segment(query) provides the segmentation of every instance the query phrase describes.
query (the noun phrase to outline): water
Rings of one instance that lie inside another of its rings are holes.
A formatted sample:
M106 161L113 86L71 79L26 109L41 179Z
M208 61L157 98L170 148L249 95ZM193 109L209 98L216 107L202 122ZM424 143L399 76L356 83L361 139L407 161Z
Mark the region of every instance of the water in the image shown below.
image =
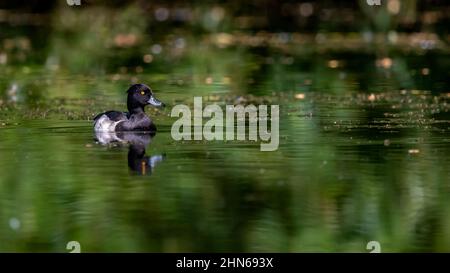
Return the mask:
M162 28L150 27L133 5L116 13L114 7L88 8L74 12L61 5L48 14L54 20L40 20L37 25L17 25L0 22L0 181L0 252L70 252L66 247L70 241L79 241L82 252L367 252L368 241L379 241L382 252L450 252L450 178L449 45L436 40L439 36L390 32L388 40L373 32L330 33L274 33L227 29L202 31L165 22ZM194 96L202 96L204 103L233 104L280 104L280 143L277 151L261 152L259 142L241 141L174 141L170 133L175 118L169 117L172 107L181 103L192 106ZM159 99L168 104L165 110L147 109L159 129L155 136L141 134L95 135L91 118L106 110L125 110L125 89L135 81L151 85ZM106 143L117 138L126 139L130 144Z
M383 251L448 251L450 217L449 156L448 114L432 119L428 112L441 110L445 97L411 92L386 92L383 96L390 97L383 102L371 101L370 95L323 95L312 93L299 100L272 98L281 104L280 145L276 152L260 152L258 142L238 142L174 141L169 134L173 118L168 117L169 110L151 111L160 129L154 137L135 135L134 148L145 148L146 156L156 158L153 168L148 165L143 169L139 163L146 160L140 153L131 152L133 145L100 144L92 129L92 121L80 119L23 119L2 125L0 141L1 202L0 231L2 251L48 251L65 252L67 241L80 241L82 251L164 251L285 251L292 252L315 251L351 251L364 252L367 241L380 241ZM404 114L387 106L403 101L413 100L400 107L413 108ZM125 107L118 100L116 110ZM84 105L87 101L78 101L78 105ZM415 103L422 107L414 108Z

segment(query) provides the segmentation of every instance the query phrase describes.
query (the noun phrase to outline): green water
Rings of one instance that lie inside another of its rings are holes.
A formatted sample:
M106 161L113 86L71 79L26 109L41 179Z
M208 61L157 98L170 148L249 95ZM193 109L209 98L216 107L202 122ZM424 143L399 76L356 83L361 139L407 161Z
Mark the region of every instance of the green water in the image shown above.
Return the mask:
M305 251L365 251L367 241L378 240L384 251L448 251L450 243L449 130L448 115L434 116L423 110L425 104L438 109L444 99L429 95L398 94L394 91L385 93L393 97L379 103L352 96L307 94L303 101L276 99L280 104L280 146L276 152L261 152L258 143L250 142L173 141L170 134L172 118L168 117L169 111L151 112L160 130L145 149L148 156L166 155L151 171L133 170L128 167L129 146L100 145L95 139L91 121L83 119L23 118L1 126L0 147L1 251L50 251L65 252L66 242L74 240L79 241L83 251ZM84 107L90 112L102 110L103 99L97 98ZM83 105L87 102L74 100L62 105L68 108L75 104ZM409 111L389 110L394 103ZM123 109L123 99L117 99L116 109ZM162 88L158 96L163 100L166 96ZM191 87L190 92L195 93L196 87ZM13 107L9 112L20 111ZM409 99L411 103L401 104Z
M241 43L228 45L229 36L213 34L200 35L177 29L159 40L163 48L162 53L155 53L155 38L143 31L144 27L132 17L133 30L141 40L138 46L111 47L112 37L122 30L101 28L102 24L110 24L107 13L100 13L95 21L90 10L75 15L61 7L51 26L37 28L3 26L3 51L9 58L0 67L0 252L70 252L66 248L68 241L79 241L82 252L347 252L370 252L366 248L368 241L379 241L382 252L417 251L450 252L450 175L449 50L447 44L430 51L398 45L375 45L359 39L350 49L343 42L359 33L335 37L328 43L305 42L300 45L294 40L284 45L247 42L244 34ZM169 117L172 107L181 103L192 106L194 96L202 96L205 104L280 104L280 143L277 151L261 152L259 142L241 141L174 141L170 133L175 118ZM145 143L137 145L101 144L93 133L92 119L97 113L107 110L125 110L125 90L133 81L151 85L159 99L168 104L164 110L148 109L159 129L155 136L130 136ZM120 17L124 20L138 11L130 7ZM141 166L149 158L155 159L154 166ZM286 34L276 34L272 37L283 38Z

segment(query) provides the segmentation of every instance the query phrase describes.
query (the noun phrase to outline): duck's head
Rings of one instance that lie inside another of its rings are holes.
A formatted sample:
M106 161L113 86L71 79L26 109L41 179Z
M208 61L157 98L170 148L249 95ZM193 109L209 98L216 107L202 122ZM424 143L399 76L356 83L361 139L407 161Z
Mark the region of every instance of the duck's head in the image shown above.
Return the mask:
M163 107L166 105L154 97L154 94L150 87L144 84L133 84L127 91L128 94L127 101L128 110L132 113L143 111L146 105L151 105L157 107Z

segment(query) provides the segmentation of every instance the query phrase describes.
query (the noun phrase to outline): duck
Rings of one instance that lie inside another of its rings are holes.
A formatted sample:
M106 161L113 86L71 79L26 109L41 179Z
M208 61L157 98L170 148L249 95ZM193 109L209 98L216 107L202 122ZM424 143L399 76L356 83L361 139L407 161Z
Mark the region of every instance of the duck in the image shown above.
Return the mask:
M94 117L94 132L111 132L134 131L156 132L156 126L148 115L146 115L144 110L145 106L150 105L156 107L165 107L165 104L155 97L151 88L144 84L140 83L138 84L134 84L129 87L127 91L127 106L128 112L124 112L112 110L101 113Z

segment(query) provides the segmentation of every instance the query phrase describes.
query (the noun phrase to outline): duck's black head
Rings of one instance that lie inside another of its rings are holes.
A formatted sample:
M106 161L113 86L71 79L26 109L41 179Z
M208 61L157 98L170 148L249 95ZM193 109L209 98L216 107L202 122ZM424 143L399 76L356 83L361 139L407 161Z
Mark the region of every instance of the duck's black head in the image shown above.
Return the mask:
M133 84L127 91L128 95L127 100L127 106L130 114L141 112L143 112L146 105L151 105L157 107L163 107L166 105L157 99L156 99L150 87L144 84Z

